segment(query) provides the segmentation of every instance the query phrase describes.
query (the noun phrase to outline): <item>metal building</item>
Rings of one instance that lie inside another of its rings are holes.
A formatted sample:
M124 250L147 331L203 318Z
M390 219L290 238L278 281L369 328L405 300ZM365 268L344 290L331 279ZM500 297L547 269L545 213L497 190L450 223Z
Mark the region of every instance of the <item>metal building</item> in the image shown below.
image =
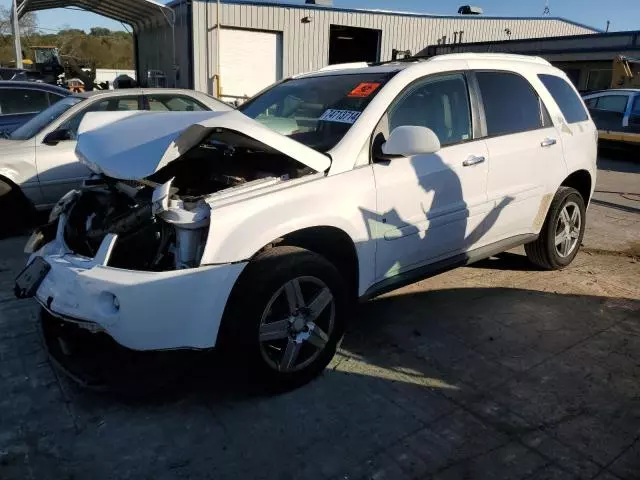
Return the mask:
M546 17L527 18L473 16L441 16L374 10L345 9L317 5L228 0L218 5L215 0L177 0L168 5L175 13L174 29L156 15L148 21L139 23L135 31L138 78L144 78L149 71L162 71L180 86L193 88L213 94L220 92L225 99L250 96L266 86L284 77L321 68L329 64L357 61L381 61L391 59L393 50L419 52L425 45L551 37L598 33L597 29L563 19ZM174 66L173 53L174 46L176 62Z
M615 32L586 35L569 36L560 38L553 38L482 42L453 45L431 45L422 50L419 55L428 57L442 54L465 52L491 52L510 53L541 56L566 72L578 89L582 91L590 91L610 88L614 74L616 58L621 57L640 58L640 31Z

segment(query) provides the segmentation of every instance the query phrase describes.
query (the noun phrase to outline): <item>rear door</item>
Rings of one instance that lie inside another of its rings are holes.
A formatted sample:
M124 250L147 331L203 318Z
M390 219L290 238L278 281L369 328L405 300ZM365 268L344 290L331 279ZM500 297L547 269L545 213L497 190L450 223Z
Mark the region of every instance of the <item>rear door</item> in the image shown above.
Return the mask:
M477 71L475 75L486 122L486 139L490 164L487 186L488 201L493 207L485 222L487 242L495 242L512 237L534 233L541 228L546 208L550 199L544 198L548 179L558 178L565 169L558 132L551 121L548 111L538 94L526 78L518 74L505 71Z
M79 186L83 179L87 177L90 173L89 169L78 161L75 152L78 127L86 114L90 112L111 111L121 111L140 110L142 105L142 95L131 95L115 96L99 99L87 105L82 109L60 124L57 128L68 129L72 135L70 140L62 141L55 145L47 145L42 143L43 135L38 136L36 144L36 160L43 199L43 203L48 204L55 203L68 191Z

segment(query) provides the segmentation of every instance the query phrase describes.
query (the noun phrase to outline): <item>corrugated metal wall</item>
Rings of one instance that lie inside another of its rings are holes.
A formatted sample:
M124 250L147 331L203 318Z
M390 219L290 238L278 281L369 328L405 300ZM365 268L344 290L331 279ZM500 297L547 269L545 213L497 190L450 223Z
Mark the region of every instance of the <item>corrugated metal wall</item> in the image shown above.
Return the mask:
M631 51L640 49L640 32L616 32L592 36L583 36L564 38L544 38L506 42L485 43L477 44L437 45L433 45L421 52L425 55L437 55L461 52L493 52L526 53L535 52L542 55L546 53L562 55L571 54L580 51L590 54L591 58L598 55L598 51L603 52L609 52L607 57L597 59L612 58L619 52Z
M149 70L161 70L167 77L167 86L174 87L174 80L172 34L171 28L165 20L159 20L147 25L143 28L135 31L137 39L137 71L138 79L145 79ZM181 88L190 88L192 84L192 66L189 42L189 36L191 28L191 21L188 13L190 6L185 1L174 6L175 20L176 63L180 69L175 86Z
M512 39L536 38L595 33L593 29L556 19L525 19L477 17L445 17L399 14L271 4L239 3L221 3L221 27L254 29L281 32L283 39L283 73L285 77L298 73L317 69L327 65L329 46L329 26L333 24L376 29L381 30L380 60L390 60L392 49L409 50L416 53L446 35L449 42L454 38L454 32L463 31L463 42L471 42L507 39L505 28L510 30ZM215 0L192 0L193 36L193 87L212 94L215 88L217 7ZM140 66L151 65L160 45L166 45L163 64L157 61L154 65L167 65L166 56L170 54L166 28L150 28L140 35L139 54ZM188 50L184 45L186 33L178 38L180 65L185 63L183 53ZM186 9L186 2L174 5L177 10ZM302 17L311 17L311 23L302 23ZM186 73L183 67L183 80Z

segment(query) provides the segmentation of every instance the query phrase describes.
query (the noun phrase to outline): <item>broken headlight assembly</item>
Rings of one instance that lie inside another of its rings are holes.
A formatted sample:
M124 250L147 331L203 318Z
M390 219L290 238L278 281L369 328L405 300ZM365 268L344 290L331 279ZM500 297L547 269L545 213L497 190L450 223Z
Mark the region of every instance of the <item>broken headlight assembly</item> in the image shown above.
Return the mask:
M71 190L60 199L56 204L51 211L49 215L48 222L52 223L58 220L61 214L65 212L71 203L72 203L77 199L80 194L79 190Z
M28 254L34 253L48 243L55 239L57 231L57 224L59 219L62 214L67 212L70 207L77 199L81 193L77 190L71 190L58 201L49 214L48 223L35 228L24 247L24 252Z

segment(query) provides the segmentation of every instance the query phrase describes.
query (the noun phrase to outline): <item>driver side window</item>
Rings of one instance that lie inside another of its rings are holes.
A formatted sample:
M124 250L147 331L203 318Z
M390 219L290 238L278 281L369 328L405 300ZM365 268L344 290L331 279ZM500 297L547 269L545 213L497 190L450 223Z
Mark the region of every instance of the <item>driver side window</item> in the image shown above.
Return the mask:
M437 135L442 147L473 139L469 94L466 80L462 73L444 76L430 77L416 81L397 97L378 124L372 137L371 150L371 159L375 158L381 151L381 146L388 138L393 129L400 126L420 126L429 128Z
M110 98L94 103L85 109L79 112L73 117L65 122L59 127L62 129L69 129L70 133L70 137L73 141L77 139L77 132L80 124L86 114L90 112L119 111L124 111L139 110L139 96L128 96L126 97Z
M438 137L442 146L451 145L472 139L471 111L466 81L463 75L456 74L420 81L412 86L394 102L388 113L389 132L397 127L409 125L426 127L432 130Z

